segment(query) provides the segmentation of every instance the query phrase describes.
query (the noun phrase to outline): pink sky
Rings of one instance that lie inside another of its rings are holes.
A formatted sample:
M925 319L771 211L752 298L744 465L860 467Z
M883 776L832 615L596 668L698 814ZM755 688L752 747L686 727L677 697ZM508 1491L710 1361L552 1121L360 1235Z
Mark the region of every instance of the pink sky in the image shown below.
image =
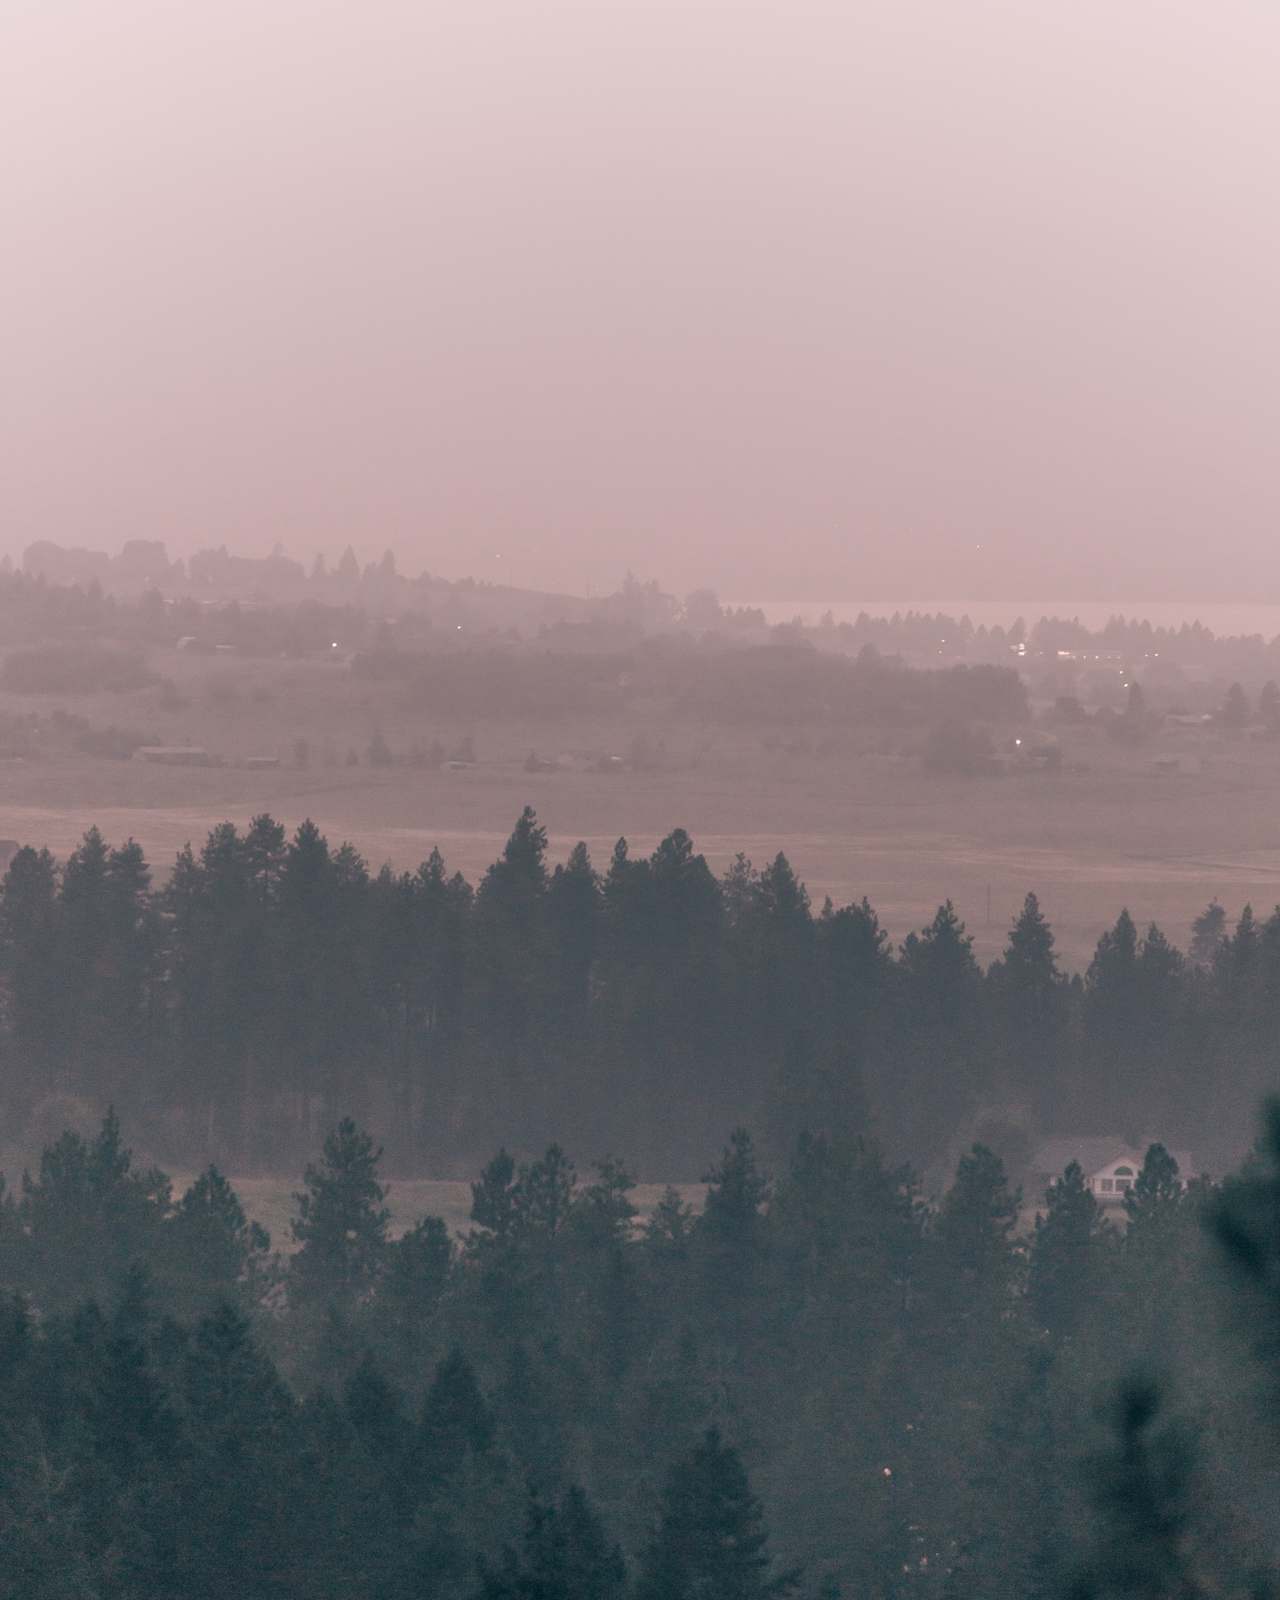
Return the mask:
M1280 598L1280 221L1280 16L1271 0L831 0L216 0L0 0L0 546L16 552L36 536L114 549L124 537L163 537L176 553L208 545L399 554L403 566L580 589L612 584L628 565L680 589L710 580L726 594L1212 594Z

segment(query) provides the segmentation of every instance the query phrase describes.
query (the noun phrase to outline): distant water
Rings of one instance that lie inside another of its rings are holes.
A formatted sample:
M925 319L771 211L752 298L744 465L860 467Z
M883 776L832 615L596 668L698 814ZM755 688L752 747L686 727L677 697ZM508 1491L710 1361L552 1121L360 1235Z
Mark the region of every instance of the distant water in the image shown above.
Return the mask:
M1029 628L1043 617L1074 618L1091 629L1099 629L1115 616L1175 628L1198 621L1219 636L1262 635L1268 640L1280 634L1280 604L1248 603L1191 603L1160 601L1089 601L1055 600L974 601L920 599L830 603L818 601L726 601L730 605L747 605L761 609L772 624L800 617L807 623L815 623L830 610L836 621L854 621L862 611L873 617L890 617L896 612L941 613L957 619L968 616L975 626L1009 626L1020 617Z

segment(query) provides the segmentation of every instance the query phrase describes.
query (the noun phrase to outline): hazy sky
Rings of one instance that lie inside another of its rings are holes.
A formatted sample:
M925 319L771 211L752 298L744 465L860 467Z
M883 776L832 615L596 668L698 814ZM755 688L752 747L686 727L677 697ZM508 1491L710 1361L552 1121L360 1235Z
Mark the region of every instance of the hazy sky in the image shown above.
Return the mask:
M1280 11L1267 0L411 0L0 0L0 543L15 552L36 536L114 549L125 536L163 537L179 553L200 547L397 550L402 566L570 587L611 585L628 564L679 589L710 580L728 595L1269 594L1280 600Z

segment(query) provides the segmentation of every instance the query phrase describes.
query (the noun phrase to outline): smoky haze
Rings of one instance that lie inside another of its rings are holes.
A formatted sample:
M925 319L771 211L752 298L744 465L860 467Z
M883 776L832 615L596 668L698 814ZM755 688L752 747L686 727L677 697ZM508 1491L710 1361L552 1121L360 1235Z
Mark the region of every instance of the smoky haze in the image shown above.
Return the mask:
M1276 518L1279 11L1252 0L5 0L1 0L0 8L0 1600L1280 1600L1280 840L1280 554Z
M164 538L176 554L222 542L237 550L397 552L404 566L582 591L635 567L680 588L709 582L736 596L1280 597L1273 442L1277 429L1277 18L1252 3L1037 6L880 0L848 5L462 0L198 5L7 2L0 51L2 452L8 549L42 538L114 548L126 537Z

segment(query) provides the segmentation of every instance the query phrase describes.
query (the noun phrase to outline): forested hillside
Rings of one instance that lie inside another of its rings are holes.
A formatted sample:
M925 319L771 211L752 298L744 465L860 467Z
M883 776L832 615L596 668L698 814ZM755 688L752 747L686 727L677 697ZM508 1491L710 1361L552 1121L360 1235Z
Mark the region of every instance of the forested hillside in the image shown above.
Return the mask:
M229 1171L288 1171L339 1115L356 1114L382 1139L393 1172L467 1177L501 1141L530 1154L556 1138L587 1154L625 1149L648 1180L697 1178L728 1126L747 1125L771 1159L784 1160L799 1131L876 1136L890 1156L922 1171L955 1151L957 1137L982 1136L1020 1170L1030 1141L1048 1131L1158 1137L1221 1172L1247 1147L1258 1102L1272 1082L1280 997L1280 912L1260 922L1247 907L1232 930L1211 907L1190 958L1122 912L1082 976L1059 970L1049 929L1030 895L1000 959L984 972L951 905L893 949L869 903L814 908L782 855L758 871L742 858L719 880L680 829L641 859L622 840L599 871L581 846L553 868L538 819L526 808L500 858L474 887L433 854L416 873L371 872L350 844L333 850L309 823L291 838L268 816L215 828L199 851L184 849L158 889L136 844L110 846L92 829L64 864L28 847L12 859L0 895L5 1110L12 1144L52 1095L115 1106L132 1137L187 1168L216 1157Z
M1280 1482L1274 1466L1274 1385L1280 1377L1280 1108L1249 1172L1220 1188L1183 1183L1169 1155L1152 1146L1118 1227L1103 1220L1073 1165L1049 1189L1032 1239L1014 1235L1016 1203L998 1159L979 1145L964 1157L940 1206L923 1206L908 1174L860 1137L801 1136L775 1177L764 1171L748 1134L735 1133L712 1168L705 1210L695 1218L673 1192L643 1228L635 1227L628 1171L614 1160L579 1175L558 1146L520 1166L500 1152L473 1187L472 1230L460 1245L432 1218L392 1243L376 1148L349 1120L333 1129L297 1193L292 1256L275 1257L215 1168L175 1199L163 1175L135 1167L111 1117L92 1140L63 1135L0 1210L0 1594L13 1600L153 1600L160 1595L335 1600L751 1600L794 1591L813 1600L1101 1600L1273 1600L1280 1591Z

